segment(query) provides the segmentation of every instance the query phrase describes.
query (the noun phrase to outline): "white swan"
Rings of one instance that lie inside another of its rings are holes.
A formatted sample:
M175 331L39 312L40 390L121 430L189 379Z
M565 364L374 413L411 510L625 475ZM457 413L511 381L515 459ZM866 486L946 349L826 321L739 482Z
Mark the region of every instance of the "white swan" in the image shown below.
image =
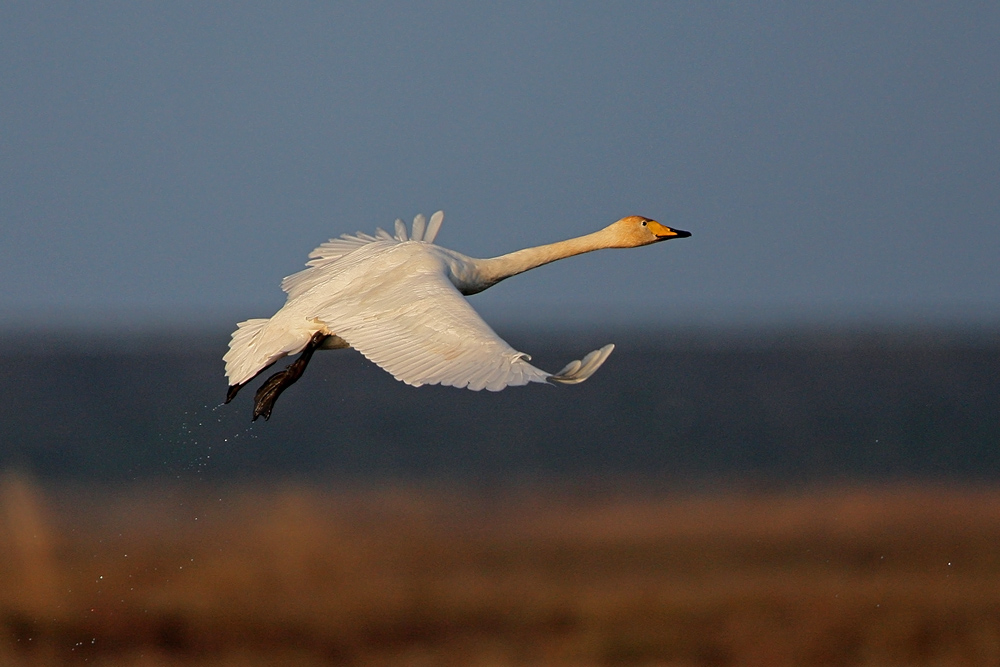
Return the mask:
M506 278L556 260L604 248L631 248L691 235L640 216L628 216L597 232L561 242L526 249L489 259L475 259L433 244L444 215L440 210L428 222L421 214L415 218L409 236L401 219L396 221L394 236L379 228L375 236L359 233L330 240L311 252L307 269L285 278L281 286L288 295L285 305L270 319L252 319L239 323L224 357L229 385L227 404L243 386L283 356L302 353L301 357L265 382L256 394L253 418L269 418L278 395L300 377L315 350L352 347L402 382L415 386L437 384L498 391L508 386L550 381L569 385L585 381L600 367L615 346L608 344L552 375L529 364L529 356L510 347L480 317L463 296L478 293Z

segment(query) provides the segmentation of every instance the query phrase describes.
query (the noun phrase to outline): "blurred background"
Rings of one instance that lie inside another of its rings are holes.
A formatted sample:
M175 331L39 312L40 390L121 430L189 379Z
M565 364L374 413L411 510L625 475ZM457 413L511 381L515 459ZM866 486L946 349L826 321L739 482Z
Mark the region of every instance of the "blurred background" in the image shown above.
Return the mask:
M220 660L376 664L996 664L1000 659L1000 502L993 494L1000 472L1000 9L993 3L683 4L517 3L488 7L447 4L108 4L0 6L0 453L3 660L36 665L82 658L118 664L213 664ZM627 214L643 214L694 234L688 239L636 250L594 253L537 269L470 299L498 333L550 371L608 341L618 346L601 372L580 387L526 387L496 393L405 387L351 351L319 354L302 381L284 393L270 422L250 424L251 391L226 406L221 357L237 320L271 315L284 301L278 283L328 238L442 210L446 215L438 243L473 256L492 256L593 231Z

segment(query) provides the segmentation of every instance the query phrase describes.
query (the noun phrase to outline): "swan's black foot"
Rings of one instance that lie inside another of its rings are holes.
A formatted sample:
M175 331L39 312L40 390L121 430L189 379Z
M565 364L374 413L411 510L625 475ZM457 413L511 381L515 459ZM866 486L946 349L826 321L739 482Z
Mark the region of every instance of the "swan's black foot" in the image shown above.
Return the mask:
M224 402L226 404L230 403L236 396L245 383L243 384L230 385L228 388L226 398Z
M301 375L301 371L297 373L292 372L292 367L299 362L294 362L289 368L272 375L256 392L252 421L255 421L258 417L263 416L265 420L269 420L276 400L284 390L298 380Z
M293 384L301 377L315 350L327 338L326 334L316 332L299 357L284 370L277 373L268 378L255 394L255 403L252 420L255 421L258 417L263 416L265 420L269 420L272 410L277 399L284 390ZM240 386L230 387L230 392L233 397L239 390Z

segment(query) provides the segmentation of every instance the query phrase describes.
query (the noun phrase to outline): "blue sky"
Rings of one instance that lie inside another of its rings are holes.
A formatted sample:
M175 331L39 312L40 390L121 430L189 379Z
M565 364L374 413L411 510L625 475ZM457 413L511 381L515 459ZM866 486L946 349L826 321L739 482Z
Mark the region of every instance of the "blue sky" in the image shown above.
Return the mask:
M268 315L284 302L279 279L300 269L310 250L329 237L444 209L441 244L472 255L489 256L593 231L625 215L642 214L694 233L692 238L630 251L606 251L543 267L472 298L491 322L740 324L749 321L999 321L1000 305L1000 5L991 3L631 3L626 10L606 3L182 3L5 3L0 15L0 324L162 323L197 326Z

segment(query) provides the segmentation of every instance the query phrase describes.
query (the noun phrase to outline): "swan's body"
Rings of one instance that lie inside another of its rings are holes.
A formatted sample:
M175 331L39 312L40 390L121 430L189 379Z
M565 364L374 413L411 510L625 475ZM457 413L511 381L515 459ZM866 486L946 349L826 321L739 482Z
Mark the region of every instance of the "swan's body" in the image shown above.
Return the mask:
M550 381L568 384L583 382L597 370L614 348L610 344L552 374L530 365L529 356L510 347L479 316L463 296L478 293L504 279L558 259L605 248L634 247L691 235L638 216L629 216L593 234L488 259L475 259L433 244L444 214L438 211L427 224L423 216L416 216L410 235L401 221L397 221L394 236L380 229L374 237L366 234L346 235L323 244L310 254L309 268L285 278L281 286L288 294L287 302L271 319L251 319L239 324L224 358L230 386L227 402L247 383L281 357L302 352L302 358L268 380L257 393L254 415L269 417L273 404L282 390L299 378L314 350L353 347L402 382L415 386L437 384L498 391L508 386Z

